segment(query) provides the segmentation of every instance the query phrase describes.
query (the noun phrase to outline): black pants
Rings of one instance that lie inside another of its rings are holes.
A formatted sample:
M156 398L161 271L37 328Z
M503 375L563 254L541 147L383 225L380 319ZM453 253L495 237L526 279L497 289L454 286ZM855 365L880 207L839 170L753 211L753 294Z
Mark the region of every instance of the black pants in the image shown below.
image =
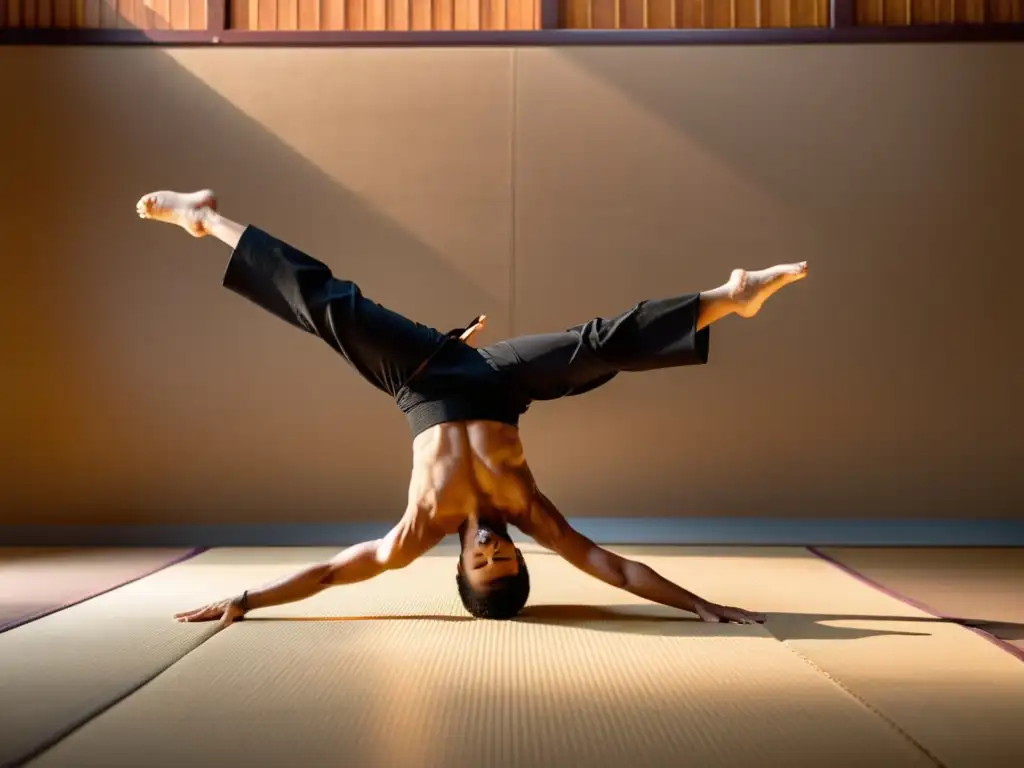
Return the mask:
M554 399L589 392L622 372L650 370L707 363L710 329L697 330L699 295L693 294L641 302L615 317L595 319L560 332L517 337L477 350L457 340L458 330L445 334L409 319L366 298L354 282L335 278L326 265L256 228L247 228L232 256L224 278L225 286L293 325L323 339L372 385L398 399L410 388L432 390L424 396L439 397L472 389L498 372L503 392L517 401L523 411L530 401Z

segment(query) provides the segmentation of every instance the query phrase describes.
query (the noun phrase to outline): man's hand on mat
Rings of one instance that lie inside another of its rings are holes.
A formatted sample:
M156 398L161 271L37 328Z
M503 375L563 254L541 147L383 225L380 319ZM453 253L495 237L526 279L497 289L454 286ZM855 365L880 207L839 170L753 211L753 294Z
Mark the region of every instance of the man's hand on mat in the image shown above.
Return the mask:
M695 610L702 621L712 623L763 624L766 620L766 614L750 612L739 608L724 606L706 602L697 604Z
M232 598L213 603L195 610L175 614L175 619L180 622L197 622L220 621L223 626L227 626L240 618L244 615L241 598Z

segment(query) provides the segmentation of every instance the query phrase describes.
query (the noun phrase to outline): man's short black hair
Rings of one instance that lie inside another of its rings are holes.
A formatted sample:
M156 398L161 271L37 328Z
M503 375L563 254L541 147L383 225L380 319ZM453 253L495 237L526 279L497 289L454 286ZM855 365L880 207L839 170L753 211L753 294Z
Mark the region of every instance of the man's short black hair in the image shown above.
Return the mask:
M517 548L518 574L495 580L486 591L475 590L470 583L460 561L456 577L459 595L466 610L475 617L500 620L514 618L522 609L528 600L530 589L530 577L522 554Z

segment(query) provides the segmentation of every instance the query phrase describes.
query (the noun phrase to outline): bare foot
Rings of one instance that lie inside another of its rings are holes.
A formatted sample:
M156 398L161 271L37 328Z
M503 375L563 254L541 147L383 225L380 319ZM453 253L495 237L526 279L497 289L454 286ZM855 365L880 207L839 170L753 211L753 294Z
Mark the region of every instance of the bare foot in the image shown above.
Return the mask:
M179 193L171 191L159 191L148 194L141 198L137 205L137 211L140 218L161 221L178 225L197 238L208 234L204 225L206 210L217 211L217 200L212 190L202 190L194 193Z
M747 318L755 316L768 298L786 285L806 277L808 272L807 261L796 264L784 264L757 271L734 270L728 283L730 297L737 305L736 314Z

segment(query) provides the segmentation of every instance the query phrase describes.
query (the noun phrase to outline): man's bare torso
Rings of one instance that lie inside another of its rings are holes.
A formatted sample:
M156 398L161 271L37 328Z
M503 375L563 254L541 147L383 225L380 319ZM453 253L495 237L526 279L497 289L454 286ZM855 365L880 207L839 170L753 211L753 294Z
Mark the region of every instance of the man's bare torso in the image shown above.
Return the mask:
M446 534L454 533L466 518L483 513L499 517L522 529L528 527L528 518L537 496L535 481L526 460L518 429L509 425L486 421L449 422L435 426L417 436L413 443L413 468L409 491L409 513L417 521L414 527Z

